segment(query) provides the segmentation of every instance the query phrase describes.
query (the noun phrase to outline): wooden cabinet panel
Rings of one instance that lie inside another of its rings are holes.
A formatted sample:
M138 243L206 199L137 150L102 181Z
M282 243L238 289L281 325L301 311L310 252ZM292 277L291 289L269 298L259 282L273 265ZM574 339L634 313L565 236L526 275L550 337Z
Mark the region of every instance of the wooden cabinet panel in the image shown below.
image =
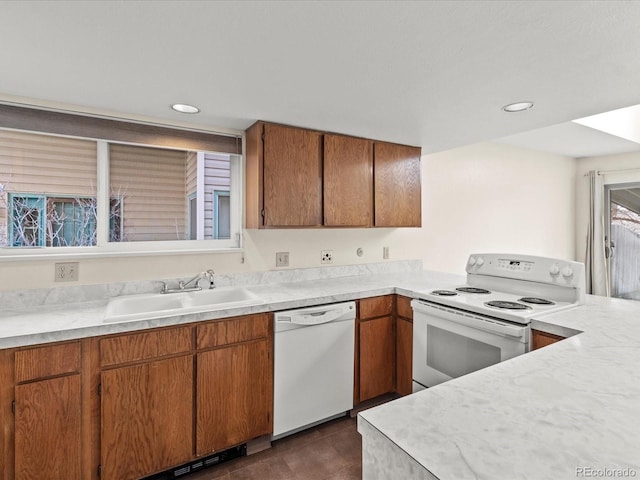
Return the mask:
M264 124L263 158L263 190L264 226L315 226L322 225L322 135L317 132L291 127L269 124Z
M189 461L193 455L193 355L187 355L169 359L152 361L144 364L118 368L102 372L101 417L102 425L101 440L102 480L127 480L143 477Z
M324 195L324 225L332 226L370 227L373 223L373 143L369 140L339 135L324 134L324 143L323 189Z
M397 297L397 315L403 317L407 319L413 319L413 313L411 305L411 298L399 295Z
M406 395L411 394L413 390L412 371L413 326L412 322L403 318L398 317L396 321L396 392L401 395Z
M393 295L386 295L388 296L383 296L361 299L359 302L360 309L359 314L359 318L362 319L372 318L392 314L393 310Z
M531 335L531 350L535 350L552 344L564 339L564 337L549 333L533 329L532 328Z
M197 348L201 349L219 346L262 338L267 338L270 334L272 316L266 313L232 318L197 326Z
M199 353L197 357L197 366L196 449L197 455L204 455L236 445L250 439L270 433L273 396L273 371L269 340L261 341L244 343Z
M365 321L359 323L360 356L360 370L359 374L360 390L360 402L394 391L395 383L395 341L392 315L376 319Z
M163 356L190 352L193 348L193 331L191 327L174 328L157 330L146 332L105 338L100 341L100 363L103 367L125 363L146 360Z
M421 175L420 162L421 148L388 143L376 142L374 146L374 173L375 213L374 226L379 227L421 227Z
M80 375L73 375L15 386L15 480L38 480L81 479L81 386Z
M79 373L81 362L81 353L80 342L75 342L71 343L59 344L20 350L15 353L15 377L17 383L48 377L72 373Z

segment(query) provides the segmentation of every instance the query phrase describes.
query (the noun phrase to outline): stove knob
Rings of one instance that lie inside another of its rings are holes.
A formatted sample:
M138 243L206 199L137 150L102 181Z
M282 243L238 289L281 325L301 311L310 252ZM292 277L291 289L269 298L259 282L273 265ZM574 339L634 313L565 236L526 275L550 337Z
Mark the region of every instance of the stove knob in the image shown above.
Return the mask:
M484 263L484 259L482 257L478 257L476 261L476 265L479 267L481 267Z
M573 275L573 270L568 266L567 266L563 268L561 274L562 272L563 277L568 278L572 277Z
M560 269L557 263L555 263L550 267L549 272L552 276L555 276L559 274L560 270Z
M471 256L468 261L468 265L470 266L474 266L476 262L476 261L475 257Z

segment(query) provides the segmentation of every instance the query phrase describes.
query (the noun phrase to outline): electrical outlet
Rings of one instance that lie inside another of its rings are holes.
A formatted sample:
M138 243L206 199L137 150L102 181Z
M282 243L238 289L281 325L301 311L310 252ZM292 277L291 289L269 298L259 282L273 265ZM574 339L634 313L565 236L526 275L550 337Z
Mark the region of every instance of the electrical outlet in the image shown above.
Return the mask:
M333 263L333 251L331 250L325 250L321 251L321 263L324 264L329 264Z
M383 259L389 259L389 247L383 247Z
M277 252L276 255L276 267L284 267L289 266L289 252Z
M54 282L65 282L78 281L79 271L79 262L68 262L66 263L55 263L55 273Z

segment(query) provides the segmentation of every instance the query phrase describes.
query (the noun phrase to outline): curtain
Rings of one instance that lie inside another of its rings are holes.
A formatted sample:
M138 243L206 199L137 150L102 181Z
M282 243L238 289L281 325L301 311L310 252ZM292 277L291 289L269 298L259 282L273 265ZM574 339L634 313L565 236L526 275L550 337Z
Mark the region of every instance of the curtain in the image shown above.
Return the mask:
M589 188L589 219L587 229L587 236L585 258L585 263L586 285L587 293L604 296L610 296L610 289L608 261L606 257L606 244L604 218L604 190L602 178L599 172L593 171L588 172Z

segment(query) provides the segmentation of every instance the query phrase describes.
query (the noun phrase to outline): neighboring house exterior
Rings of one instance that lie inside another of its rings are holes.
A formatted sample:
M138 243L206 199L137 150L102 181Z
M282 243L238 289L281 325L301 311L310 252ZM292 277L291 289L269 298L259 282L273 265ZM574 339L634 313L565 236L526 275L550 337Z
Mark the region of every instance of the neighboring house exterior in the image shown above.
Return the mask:
M0 247L87 246L96 244L96 215L97 143L93 141L4 130L0 130ZM219 198L227 196L230 188L229 169L230 156L115 144L110 144L110 204L109 237L111 241L136 241L179 240L193 238L191 233L197 231L193 224L199 217L204 219L204 238L220 238L228 222L228 210L220 209ZM204 195L204 214L190 211L197 203L189 200L197 197L199 170L203 178L199 185Z

